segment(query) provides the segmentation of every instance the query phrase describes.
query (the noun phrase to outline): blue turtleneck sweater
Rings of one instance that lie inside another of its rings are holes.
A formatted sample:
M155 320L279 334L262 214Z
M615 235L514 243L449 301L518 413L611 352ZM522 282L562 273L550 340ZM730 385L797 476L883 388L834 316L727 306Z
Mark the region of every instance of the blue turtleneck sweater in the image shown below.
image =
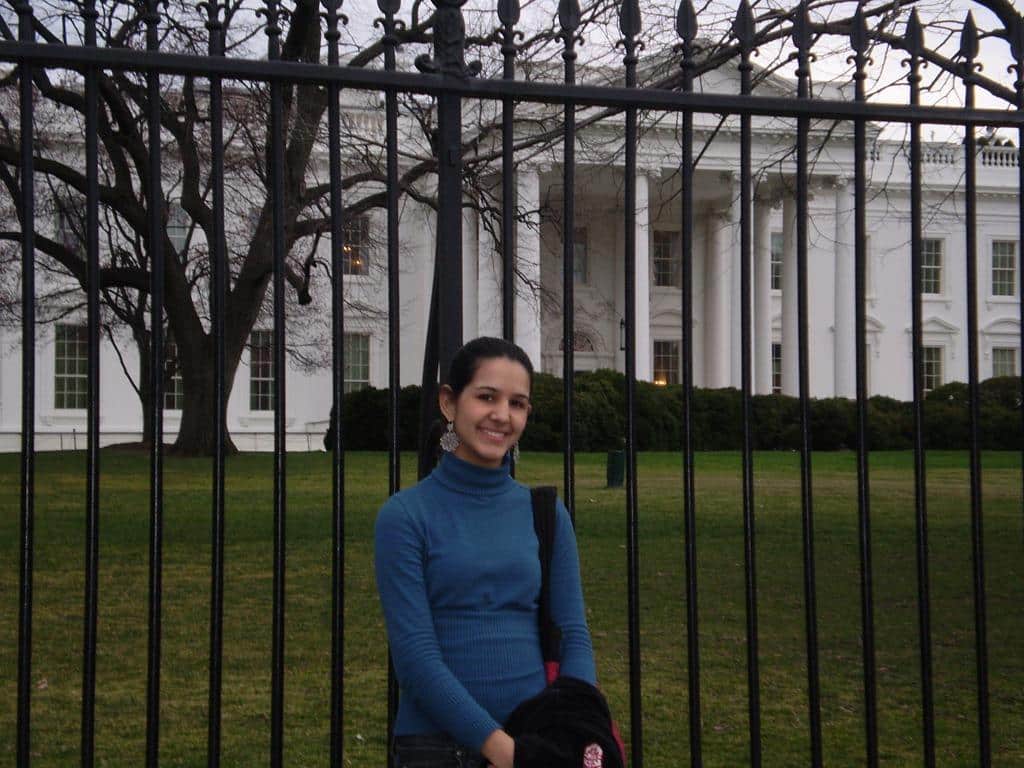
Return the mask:
M446 733L463 745L477 750L520 702L540 692L546 686L538 632L537 606L540 587L540 566L529 489L511 478L507 463L499 469L482 468L446 454L436 469L420 483L391 497L380 510L375 527L375 570L394 665L402 693L395 726L396 735ZM585 618L575 538L568 512L558 501L551 576L552 617L562 631L562 673L594 683L596 678L590 637Z

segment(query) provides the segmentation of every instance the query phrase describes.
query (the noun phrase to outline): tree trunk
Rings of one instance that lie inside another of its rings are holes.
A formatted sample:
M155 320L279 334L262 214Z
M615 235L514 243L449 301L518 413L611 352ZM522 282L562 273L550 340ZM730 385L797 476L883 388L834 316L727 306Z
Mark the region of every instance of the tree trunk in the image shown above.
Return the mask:
M178 436L170 452L182 456L213 456L215 451L214 407L215 399L213 358L211 349L212 339L207 335L202 338L196 346L187 349L179 343L178 351L181 370L184 399ZM228 351L225 362L226 402L229 396L240 356L238 351ZM225 454L238 453L227 429L225 408L223 427Z

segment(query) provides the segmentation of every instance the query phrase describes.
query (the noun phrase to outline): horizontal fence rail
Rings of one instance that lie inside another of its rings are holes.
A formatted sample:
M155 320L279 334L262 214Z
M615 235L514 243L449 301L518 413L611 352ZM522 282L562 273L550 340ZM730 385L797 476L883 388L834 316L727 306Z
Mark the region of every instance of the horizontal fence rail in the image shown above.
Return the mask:
M194 48L201 54L160 49L171 47L173 21L157 0L145 0L135 22L115 18L96 0L66 9L81 30L80 45L58 38L41 4L22 1L0 20L0 62L19 111L16 130L4 119L0 171L12 204L22 350L15 752L18 767L32 765L41 734L33 726L36 453L53 432L37 423L37 356L45 307L38 265L52 261L81 295L87 327L80 764L95 765L104 569L114 568L113 554L102 560L101 346L119 298L132 293L135 328L146 341L137 391L149 398L144 435L149 457L144 763L151 768L171 749L163 715L167 712L164 607L166 358L179 349L189 416L183 416L175 449L188 442L211 461L205 758L214 767L224 758L226 643L231 565L229 455L245 443L246 430L229 434L229 395L245 348L272 414L272 553L269 564L270 660L265 746L250 738L253 760L283 767L289 754L289 697L329 695L328 760L336 768L347 764L345 419L350 384L364 359L347 345L349 331L380 321L388 413L378 426L388 434L388 495L402 488L401 366L409 337L423 340L419 464L421 478L432 465L426 427L436 419L438 390L464 337L476 334L478 306L466 318L464 280L485 280L484 270L463 261L467 236L494 243L500 336L527 345L536 336L536 368L561 368L563 501L583 540L588 524L577 488L578 366L593 351L581 342L588 317L587 244L576 241L596 173L608 173L619 241L608 272L615 287L612 360L624 371L622 679L611 686L628 721L630 766L664 760L662 745L652 745L645 710L665 681L642 679L646 619L643 511L649 503L638 471L638 416L657 353L651 329L652 286L669 287L678 321L674 376L680 385L680 583L675 586L684 626L652 628L682 638L689 764L708 760L719 741L704 728L716 692L707 689L707 646L698 609L702 522L717 512L696 475L696 361L708 385L735 386L741 392L738 520L742 553L742 646L731 663L745 666L745 738L751 766L765 760L770 658L764 657L765 619L759 517L773 491L755 471L755 398L775 390L771 312L770 207L782 208L779 390L797 397L803 758L814 767L827 763L830 694L822 685L830 639L820 626L831 607L819 599L831 574L814 550L820 540L811 401L819 364L813 344L815 185L825 175L835 191L835 325L828 330L849 346L828 376L847 377L854 397L859 706L865 764L880 764L879 631L870 462L869 223L873 168L905 163L908 207L905 275L912 394L912 518L920 761L936 765L942 729L936 729L937 703L974 719L978 749L972 758L983 767L1014 747L995 740L978 367L985 330L980 326L979 171L1018 169L1012 300L1017 302L1016 368L1024 351L1021 249L1024 246L1024 17L1007 15L994 33L1009 41L1016 81L993 80L989 92L1007 100L1007 109L976 107L982 81L975 19L964 20L959 51L950 57L928 48L926 26L913 8L895 27L869 27L878 12L866 2L839 25L826 23L806 0L778 18L740 0L725 41L706 59L705 34L691 0L683 0L669 24L673 39L661 55L645 50L645 9L638 0L622 0L607 19L615 64L587 67L579 52L595 47L593 9L562 0L546 10L551 26L539 38L527 36L517 0L498 0L486 34L467 33L462 0L435 0L432 18L403 18L399 0L378 0L377 68L342 63L343 2L262 2L242 57L228 45L237 9L206 2ZM329 678L314 693L290 691L288 372L304 324L288 314L311 302L318 272L326 275L330 341L322 350L330 370ZM945 302L965 297L973 708L967 695L949 704L937 687L933 603L937 564L929 540L927 394L937 384L927 356L926 300L941 292ZM934 290L926 173L963 170L964 274L941 263L945 292ZM364 214L377 208L384 222L383 280L379 310L352 299L350 291L369 284L358 260ZM399 227L406 200L430 208L431 264L416 264L413 300L401 294L406 229ZM813 87L816 47L831 38L850 50L850 100L820 98ZM704 188L702 136L737 118L735 163L714 170L726 194L724 212ZM343 95L383 95L380 147L364 146L347 133ZM671 286L661 283L664 253L651 254L654 201L669 170L673 186L663 216L671 218L679 264ZM902 56L907 104L869 98L872 52ZM963 106L922 105L923 66L941 67L963 89ZM756 117L788 119L785 151L758 168L755 163ZM171 175L180 207L207 242L186 270L187 255L171 237ZM781 38L794 79L758 95L769 75L754 66L758 51ZM51 193L61 218L80 213L81 268L73 248L52 236L40 212ZM233 80L267 91L249 116L266 131L232 123ZM64 168L52 147L54 125L39 122L52 102L70 117L63 138L80 154ZM248 183L255 200L243 238L229 234L228 198ZM883 122L906 129L907 146L885 156L869 141ZM653 116L674 120L668 159L652 159ZM847 160L827 167L828 132L852 127ZM924 147L925 126L954 126L960 147ZM699 77L717 72L736 76L738 93L702 92ZM386 738L391 740L400 687L388 662ZM1017 128L1018 146L985 144L977 129ZM702 260L699 201L730 234L709 234ZM529 46L542 38L561 65L528 60ZM553 317L561 344L540 346L542 329L528 325ZM615 131L614 148L602 159L590 131ZM259 361L250 333L264 317L270 326ZM421 162L406 124L422 129L429 157ZM241 172L236 133L245 133L252 166ZM425 296L420 329L402 304ZM492 51L492 77L468 54ZM467 233L465 209L476 207L480 230ZM668 64L670 88L647 82ZM717 128L695 127L694 116L715 116ZM481 102L494 108L494 125L483 125Z

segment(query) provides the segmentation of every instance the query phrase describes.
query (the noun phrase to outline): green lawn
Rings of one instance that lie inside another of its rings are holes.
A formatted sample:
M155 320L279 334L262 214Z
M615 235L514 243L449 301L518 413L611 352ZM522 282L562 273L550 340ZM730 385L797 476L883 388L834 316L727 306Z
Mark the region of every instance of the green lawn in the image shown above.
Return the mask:
M34 766L76 765L79 750L84 540L84 453L39 456L36 513L33 735ZM103 454L97 726L97 766L135 766L143 764L147 630L148 457L107 451ZM264 765L269 744L272 550L272 459L265 455L239 455L228 461L223 737L223 765ZM756 457L757 550L764 763L777 766L806 764L809 750L798 456L767 452ZM698 454L697 466L700 645L705 764L712 766L744 765L748 750L742 519L738 454ZM169 459L166 465L163 682L161 749L165 766L205 765L210 562L209 461ZM639 460L642 665L645 765L672 768L687 762L688 739L681 460L676 454L644 454ZM330 609L330 456L299 453L288 458L286 764L294 766L327 766ZM880 747L886 765L921 764L921 737L912 456L900 453L871 456ZM859 585L854 457L846 453L814 456L814 496L824 755L828 765L864 764ZM937 751L940 766L977 764L975 656L966 455L936 452L929 456L928 487ZM995 765L1024 765L1024 585L1020 455L994 453L983 456L992 739ZM345 700L344 733L347 765L375 767L385 764L385 642L372 576L371 522L388 489L385 455L347 454ZM629 733L626 609L625 497L621 489L605 490L603 455L577 456L577 516L585 588L601 680L626 737ZM0 458L0 767L14 765L18 572L18 456ZM519 477L527 483L559 483L562 471L559 455L524 455ZM405 483L413 482L414 457L403 456Z

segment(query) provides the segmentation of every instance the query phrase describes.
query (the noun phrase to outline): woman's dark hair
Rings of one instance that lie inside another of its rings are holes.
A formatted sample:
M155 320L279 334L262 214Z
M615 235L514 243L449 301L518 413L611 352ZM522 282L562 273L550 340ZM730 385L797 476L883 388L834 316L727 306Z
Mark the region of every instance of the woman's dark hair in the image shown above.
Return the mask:
M483 360L503 357L519 363L525 368L528 373L531 393L533 381L533 366L529 357L521 347L504 339L492 337L479 337L468 342L457 351L451 363L447 383L457 397L472 379Z

